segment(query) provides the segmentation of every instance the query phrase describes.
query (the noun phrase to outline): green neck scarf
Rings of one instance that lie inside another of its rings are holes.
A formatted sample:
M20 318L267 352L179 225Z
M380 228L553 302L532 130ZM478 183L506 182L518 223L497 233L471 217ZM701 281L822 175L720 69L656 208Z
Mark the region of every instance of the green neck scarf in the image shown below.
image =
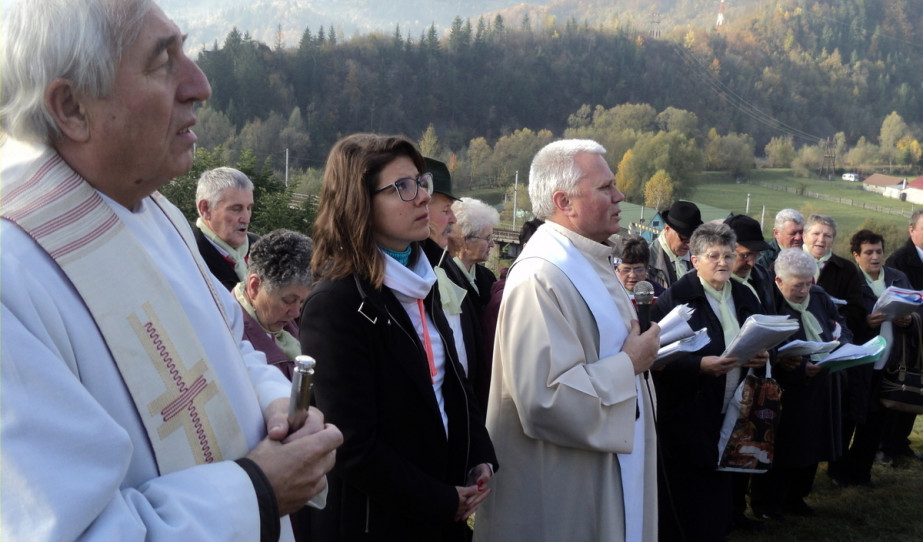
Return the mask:
M746 277L741 277L733 273L732 272L731 278L739 283L743 284L745 286L753 293L756 298L762 302L760 299L760 297L753 286L749 281L750 274Z
M289 359L294 360L296 356L301 354L301 350L300 341L284 328L276 332L267 330L260 321L252 304L245 294L243 281L236 285L233 291L235 297L241 306L258 324L263 331L273 336L275 343Z
M700 276L699 280L703 287L706 294L717 302L719 306L719 318L721 322L725 342L725 346L728 346L738 333L740 329L739 323L733 314L729 306L728 302L731 298L731 294L732 288L730 283L726 283L723 289L719 291L714 288Z
M832 250L827 253L827 254L820 258L815 258L816 265L816 269L814 275L814 279L815 283L818 281L821 271L825 264L829 261L832 256ZM803 244L802 247L804 251L809 254L813 257L807 244Z
M793 309L799 312L801 318L802 326L805 332L806 340L817 342L822 342L821 334L822 330L821 325L813 314L807 310L810 302L810 293L802 303L794 303L786 299L786 303ZM820 354L821 358L826 354Z
M476 292L479 293L478 287L476 283L476 264L472 265L470 271L466 267L463 261L457 257L453 257L453 259L456 264L460 269Z
M865 271L860 268L860 270L864 276L867 283L870 287L873 293L876 297L880 297L885 290L884 275L884 269L882 268L879 272L879 276L877 280L871 278Z
M683 276L688 270L683 259L675 254L669 246L665 238L665 235L662 234L657 238L666 255L673 265L676 273L677 280Z
M249 251L249 236L241 246L235 249L223 240L199 217L196 222L196 225L208 239L225 251L234 262L234 270L240 281L245 281L247 277L247 263L246 258Z

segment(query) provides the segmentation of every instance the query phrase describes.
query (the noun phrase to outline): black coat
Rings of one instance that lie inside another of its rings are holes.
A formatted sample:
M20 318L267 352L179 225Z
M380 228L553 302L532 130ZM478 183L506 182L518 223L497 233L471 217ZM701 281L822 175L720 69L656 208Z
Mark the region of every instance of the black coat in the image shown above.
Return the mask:
M677 461L697 468L714 469L719 461L717 447L724 416L722 409L727 375L716 377L700 373L699 368L702 357L722 354L726 347L719 317L712 310L698 276L694 269L682 277L663 293L651 307L651 320L658 321L677 305L686 304L694 310L688 325L695 331L706 327L711 342L701 350L673 361L661 370L653 372L658 404L658 432L666 461ZM730 279L727 284L732 288L732 296L738 321L742 325L749 315L763 313L759 303L747 287ZM739 380L743 380L747 370L741 369Z
M467 377L474 391L480 411L486 413L491 367L491 359L487 356L484 344L482 325L483 307L479 305L480 299L474 294L469 282L457 265L450 254L443 255L443 249L430 239L426 239L421 245L428 260L434 268L438 266L445 270L447 277L458 286L466 289L467 293L462 302L462 311L460 318L464 343L468 359L468 368ZM478 277L479 288L483 289L482 283Z
M885 265L896 269L903 272L908 278L913 289L918 290L923 290L923 265L916 247L909 238L905 245L896 250L886 261Z
M747 282L753 287L757 294L764 313L769 314L775 314L775 306L774 299L777 288L775 285L774 278L770 271L761 265L757 264L752 268Z
M234 265L227 260L215 247L207 237L202 232L198 227L193 227L193 231L199 251L209 270L229 291L233 289L240 280L234 270ZM247 232L250 247L259 239L258 235Z
M808 467L821 461L837 459L841 454L842 429L840 418L840 373L832 375L825 369L815 376L808 378L804 372L809 358L805 357L797 368L790 371L775 366L772 374L782 387L782 412L776 437L774 462L781 467ZM822 327L821 338L825 341L832 341L836 322L840 324L842 331L840 344L851 342L852 336L842 316L823 289L815 285L811 287L808 309ZM780 291L776 293L775 303L779 314L787 314L801 323L800 313L787 304ZM787 340L807 340L802 324L798 331Z
M468 470L483 462L498 466L494 450L457 358L450 329L438 301L438 288L433 288L423 303L440 332L446 354L445 377L442 389L449 428L447 438L433 390L425 350L405 310L390 289L375 290L369 282L352 276L341 279L320 281L305 303L300 322L302 351L317 358L314 396L327 421L338 426L346 439L337 452L336 465L328 476L330 490L327 508L314 514L312 528L317 540L390 540L465 541L468 526L453 520L459 503L455 486L465 485Z
M830 295L839 299L846 301L846 305L841 305L837 308L844 318L852 334L854 343L863 344L874 336L868 326L866 319L867 312L864 308L862 296L863 285L865 280L855 263L833 254L820 273L816 283Z

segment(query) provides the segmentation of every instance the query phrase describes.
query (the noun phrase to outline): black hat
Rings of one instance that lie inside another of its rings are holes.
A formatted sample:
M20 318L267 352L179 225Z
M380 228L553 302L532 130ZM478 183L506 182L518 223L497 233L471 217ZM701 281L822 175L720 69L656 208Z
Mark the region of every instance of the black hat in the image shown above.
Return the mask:
M672 205L670 209L662 211L661 215L666 224L678 233L686 237L690 237L696 228L703 224L700 211L694 203L686 201L677 201Z
M440 193L454 200L459 200L452 193L452 186L451 177L447 166L443 162L427 157L424 158L426 165L427 171L433 175L434 193Z
M771 247L764 239L759 222L751 217L744 215L735 215L725 219L725 224L729 226L734 232L737 239L737 243L752 251L757 252L771 249Z

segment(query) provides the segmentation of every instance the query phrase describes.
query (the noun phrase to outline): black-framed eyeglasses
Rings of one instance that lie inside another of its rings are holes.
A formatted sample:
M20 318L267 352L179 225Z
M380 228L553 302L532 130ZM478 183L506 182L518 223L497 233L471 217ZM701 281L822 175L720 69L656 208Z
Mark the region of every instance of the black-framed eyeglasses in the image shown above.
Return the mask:
M428 172L422 174L416 178L401 178L390 184L371 192L373 196L386 190L393 187L397 192L402 201L413 201L417 196L421 187L425 190L427 194L432 195L434 187L432 174Z

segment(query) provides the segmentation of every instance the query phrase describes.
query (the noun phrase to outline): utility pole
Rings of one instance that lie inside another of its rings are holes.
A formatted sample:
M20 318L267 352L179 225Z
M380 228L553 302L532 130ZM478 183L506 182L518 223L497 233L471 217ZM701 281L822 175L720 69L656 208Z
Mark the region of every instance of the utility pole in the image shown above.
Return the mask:
M290 149L286 148L285 153L285 187L288 188L289 184L289 150Z
M516 221L518 210L518 169L515 173L514 188L513 214L513 219L512 223L514 232L516 229Z

